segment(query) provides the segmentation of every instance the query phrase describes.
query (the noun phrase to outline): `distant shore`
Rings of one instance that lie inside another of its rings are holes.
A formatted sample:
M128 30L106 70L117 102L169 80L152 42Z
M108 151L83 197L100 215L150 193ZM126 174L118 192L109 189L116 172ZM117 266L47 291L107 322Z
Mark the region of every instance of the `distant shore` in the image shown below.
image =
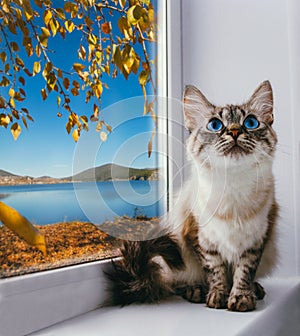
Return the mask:
M71 183L72 181L73 180L66 179L62 179L50 177L33 177L25 176L27 177L19 176L1 176L0 179L0 186L15 186L22 185L43 184L52 184Z
M76 183L95 182L89 180L85 181L80 180L76 180L53 178L14 178L0 177L0 186L16 186L23 185L21 186L28 185L41 185L45 184L46 185L55 184ZM96 182L100 182L121 181L153 181L157 181L158 179L154 178L148 179L131 177L133 178L127 179L118 178L96 181Z
M159 168L135 168L122 166L115 164L106 164L101 166L90 168L71 176L65 176L61 178L57 178L46 175L38 177L34 177L26 175L17 175L7 171L0 169L0 186L41 184L56 184L76 182L97 182L116 181L137 180L141 181L148 180L159 180Z

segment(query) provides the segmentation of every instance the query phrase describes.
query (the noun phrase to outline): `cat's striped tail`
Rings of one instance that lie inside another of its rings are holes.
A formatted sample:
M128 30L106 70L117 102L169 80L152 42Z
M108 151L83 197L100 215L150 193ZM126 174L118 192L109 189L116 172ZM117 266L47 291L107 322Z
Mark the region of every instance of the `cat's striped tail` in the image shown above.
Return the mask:
M108 281L108 292L109 296L107 304L119 305L123 306L128 305L134 302L147 303L155 302L163 299L173 294L171 286L162 278L161 271L161 266L152 259L160 255L171 270L179 270L184 268L184 264L179 246L175 240L171 235L164 235L157 238L145 241L125 241L121 250L122 255L120 259L112 262L108 269L104 272Z

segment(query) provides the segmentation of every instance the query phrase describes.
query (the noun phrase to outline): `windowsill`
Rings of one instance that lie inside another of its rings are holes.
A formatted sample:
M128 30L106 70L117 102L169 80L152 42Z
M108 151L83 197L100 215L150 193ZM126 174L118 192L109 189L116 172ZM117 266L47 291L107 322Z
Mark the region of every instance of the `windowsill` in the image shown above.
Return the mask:
M0 336L23 336L30 333L83 314L96 308L103 302L105 293L103 274L103 266L107 261L104 260L90 263L37 273L0 280Z
M104 336L113 335L144 335L166 335L179 336L197 333L204 335L219 335L221 331L223 335L262 335L266 336L281 335L296 335L300 328L300 277L296 278L270 279L262 281L267 294L264 300L258 302L256 311L245 313L237 313L221 310L208 309L204 304L198 305L189 303L179 298L174 298L156 305L133 305L122 309L117 307L101 308L32 334L30 336L49 335L62 336L69 335L76 336L86 335L93 336L100 335Z

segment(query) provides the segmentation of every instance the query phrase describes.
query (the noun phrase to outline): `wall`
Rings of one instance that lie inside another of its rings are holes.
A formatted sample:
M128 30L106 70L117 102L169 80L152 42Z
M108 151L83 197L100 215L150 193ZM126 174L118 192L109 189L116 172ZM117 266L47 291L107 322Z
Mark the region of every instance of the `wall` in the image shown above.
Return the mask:
M293 67L300 53L295 46L296 36L295 30L296 20L292 20L291 15L296 8L296 1L280 0L182 0L183 47L183 78L184 84L193 84L199 87L214 104L239 103L245 101L251 94L261 81L270 79L274 90L275 108L275 122L274 126L278 134L279 142L274 169L276 180L277 198L281 207L281 217L280 222L281 236L279 240L281 263L277 273L284 276L297 274L297 252L296 239L299 239L299 229L296 225L297 205L299 201L299 191L297 187L299 171L298 166L297 132L293 132L296 120L292 112L296 113L296 102L297 96L295 90L297 80Z

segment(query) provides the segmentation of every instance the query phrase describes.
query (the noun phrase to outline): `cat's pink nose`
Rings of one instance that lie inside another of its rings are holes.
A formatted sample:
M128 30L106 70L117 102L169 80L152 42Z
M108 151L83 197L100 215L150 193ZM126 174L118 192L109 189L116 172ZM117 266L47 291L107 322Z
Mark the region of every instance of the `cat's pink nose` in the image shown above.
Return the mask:
M230 135L236 140L241 133L242 133L242 129L241 129L240 125L236 124L232 124L234 125L231 125L228 129L227 133Z

